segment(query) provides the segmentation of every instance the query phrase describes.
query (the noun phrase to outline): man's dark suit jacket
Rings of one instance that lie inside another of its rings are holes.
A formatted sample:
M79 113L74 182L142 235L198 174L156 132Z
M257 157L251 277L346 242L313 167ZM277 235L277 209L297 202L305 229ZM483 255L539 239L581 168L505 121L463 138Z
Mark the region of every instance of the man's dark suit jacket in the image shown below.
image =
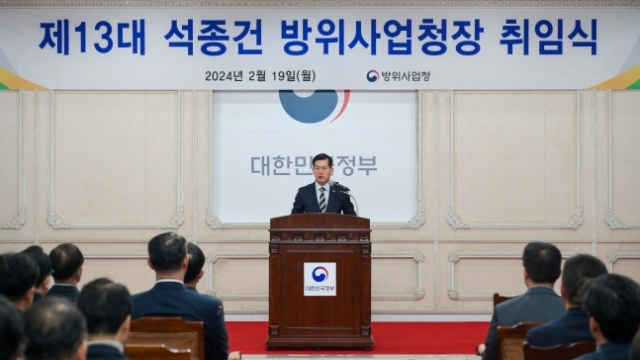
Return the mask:
M76 286L60 285L53 285L47 292L46 296L53 296L65 298L73 303L77 303L80 292Z
M597 347L596 351L593 353L586 354L573 360L625 360L629 359L629 355L631 348L631 343L616 344L612 343L608 343Z
M293 205L292 214L307 213L321 213L318 202L318 197L316 193L316 183L314 182L306 186L299 188ZM329 195L329 199L326 210L326 213L343 213L347 215L356 215L353 204L351 203L349 195L345 194L333 186L330 186Z
M499 304L495 307L490 326L485 343L486 349L482 360L492 360L497 359L497 352L498 348L497 337L497 326L511 326L526 321L541 321L546 322L560 317L565 311L565 304L552 288L545 286L535 286L528 289L527 293Z
M200 294L188 290L183 284L175 282L158 282L151 290L132 296L133 308L132 321L144 316L177 316L189 321L203 321L205 330L205 359L210 360L227 360L229 345L222 304L220 300L214 297Z
M571 308L566 311L564 315L559 318L542 325L536 327L530 330L527 334L526 340L531 346L540 347L551 347L562 344L568 346L576 342L585 341L596 342L590 331L589 324L589 315L583 308Z
M128 360L128 358L118 349L112 346L101 344L88 345L87 360Z

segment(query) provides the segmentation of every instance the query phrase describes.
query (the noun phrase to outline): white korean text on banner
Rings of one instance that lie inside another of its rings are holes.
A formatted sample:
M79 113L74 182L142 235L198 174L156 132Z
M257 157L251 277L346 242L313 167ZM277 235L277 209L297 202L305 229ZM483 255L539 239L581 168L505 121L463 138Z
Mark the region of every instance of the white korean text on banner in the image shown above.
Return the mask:
M333 158L334 174L331 179L349 187L359 206L359 215L375 222L408 222L416 215L418 207L416 158L417 124L417 93L412 91L359 92L326 90L313 92L297 91L213 92L212 155L213 177L212 213L220 223L266 223L273 217L290 214L298 189L315 181L311 168L313 156L325 152Z
M336 286L337 280L336 263L304 263L304 296L336 296L337 292Z
M367 90L470 89L640 89L640 11L636 9L428 9L315 9L0 9L0 89L146 90L205 89L223 90L338 89Z

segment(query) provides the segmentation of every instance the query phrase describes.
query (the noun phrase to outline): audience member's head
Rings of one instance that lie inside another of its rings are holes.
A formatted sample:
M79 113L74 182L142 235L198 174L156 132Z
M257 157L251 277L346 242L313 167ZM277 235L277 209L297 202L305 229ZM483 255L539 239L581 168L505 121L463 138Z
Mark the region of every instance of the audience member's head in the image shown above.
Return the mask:
M49 254L53 271L52 275L56 283L65 283L77 285L81 278L82 270L82 266L84 262L84 258L80 250L76 245L70 243L66 243L56 246Z
M202 269L205 263L205 258L204 254L200 248L196 245L192 243L187 243L187 251L189 259L188 267L184 279L184 284L190 286L195 287L198 282L202 277L204 273Z
M181 236L173 232L168 232L156 236L148 242L149 264L153 270L159 273L163 273L186 272L188 262L186 240ZM181 274L180 280L184 280L184 274Z
M6 296L14 305L19 311L23 311L32 304L35 287L38 277L39 271L38 267L33 259L27 255L22 253L5 253L0 255L0 294Z
M26 343L24 335L23 324L22 319L20 314L11 302L8 301L4 296L0 296L0 360L11 360L18 359L22 354Z
M99 278L83 286L81 293L80 293L77 306L86 318L89 340L113 340L118 341L124 344L128 337L132 311L132 303L130 294L126 287L120 284L115 283L109 279L105 278Z
M561 254L558 248L552 244L543 242L531 242L525 246L522 257L525 274L525 281L529 287L533 284L548 284L553 285L560 275L561 271Z
M605 264L599 259L591 255L585 254L579 254L568 259L565 263L562 275L562 286L561 291L566 302L567 302L572 306L581 306L581 299L579 291L582 286L587 280L608 273Z
M87 350L86 333L86 322L80 310L66 299L55 297L47 297L28 308L24 315L24 324L25 332L28 342L25 352L27 360L66 360L85 359Z
M639 330L633 341L631 346L629 360L640 360L640 332Z
M581 290L582 298L582 307L590 314L590 328L598 345L605 343L627 343L631 342L640 324L640 286L632 280L624 276L613 274L604 274L587 281Z
M36 287L36 291L43 295L47 293L49 282L50 277L52 270L51 261L48 254L47 255L39 245L33 245L22 251L24 253L30 256L36 263L39 268L39 275L35 287Z

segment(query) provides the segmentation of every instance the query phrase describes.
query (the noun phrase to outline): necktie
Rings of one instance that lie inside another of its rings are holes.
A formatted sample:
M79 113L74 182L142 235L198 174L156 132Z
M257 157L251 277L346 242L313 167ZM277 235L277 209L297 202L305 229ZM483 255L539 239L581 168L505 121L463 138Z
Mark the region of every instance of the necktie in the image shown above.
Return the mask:
M326 212L326 206L327 208L325 193L325 188L323 187L320 188L319 207L321 212L324 213Z

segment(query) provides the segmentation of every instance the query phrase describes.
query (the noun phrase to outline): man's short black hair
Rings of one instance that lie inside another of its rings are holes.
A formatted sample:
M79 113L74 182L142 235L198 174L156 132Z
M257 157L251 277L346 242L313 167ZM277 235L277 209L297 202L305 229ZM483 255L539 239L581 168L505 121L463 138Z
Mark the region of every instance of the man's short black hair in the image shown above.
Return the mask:
M13 360L22 355L26 343L24 335L23 324L21 316L15 307L5 297L0 295L0 359Z
M33 245L22 251L24 253L30 256L36 263L39 268L39 275L36 282L35 286L38 287L42 285L45 280L51 275L52 268L50 259L48 253L47 255L39 245Z
M189 262L186 274L185 273L184 282L187 283L193 281L200 273L204 265L205 261L205 257L202 251L197 245L192 243L187 243L187 252L189 256Z
M580 298L579 290L586 280L597 277L597 276L608 273L605 264L599 259L591 255L585 254L579 254L566 260L562 274L562 283L565 290L568 302L573 305L580 306L581 304L581 296Z
M640 324L640 286L632 280L624 276L615 274L604 274L587 281L581 290L582 296L582 306L598 323L604 337L611 343L627 343L631 342Z
M132 314L132 302L130 293L125 286L115 283L107 278L100 278L90 282L83 286L79 296L77 305L79 309L84 315L86 319L88 332L91 335L98 334L115 335L126 318Z
M64 298L54 297L46 297L28 308L24 314L24 325L28 343L25 353L28 360L61 359L73 358L82 344L86 337L86 322L81 312L70 302Z
M21 299L35 286L39 273L38 267L35 261L30 257L23 253L5 253L0 255L0 293L13 302Z
M332 158L328 155L324 153L320 153L314 157L312 161L312 165L315 166L315 162L319 160L327 160L328 158L328 164L331 169L333 166L333 162Z
M156 271L168 271L180 269L183 260L187 253L186 239L174 232L168 232L156 236L149 241L148 248L149 258L153 266Z
M84 262L84 258L81 251L76 245L69 243L58 245L58 246L51 250L50 254L49 254L53 271L52 275L56 281L66 281L73 277L83 264Z
M561 254L558 248L552 244L543 242L531 242L525 246L522 258L523 260L523 265L532 281L536 283L553 283L559 278L561 271Z

